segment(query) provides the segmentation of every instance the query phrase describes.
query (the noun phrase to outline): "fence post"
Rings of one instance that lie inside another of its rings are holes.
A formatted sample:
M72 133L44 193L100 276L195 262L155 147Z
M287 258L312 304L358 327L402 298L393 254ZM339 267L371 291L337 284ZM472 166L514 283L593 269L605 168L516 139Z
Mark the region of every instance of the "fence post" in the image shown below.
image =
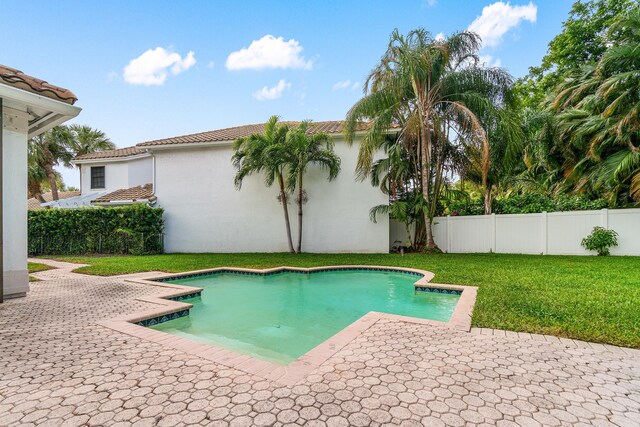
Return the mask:
M491 252L497 253L496 252L497 229L496 224L496 215L497 214L493 213L491 215L492 231Z
M603 208L601 211L601 223L603 228L608 229L609 227L608 214L608 210L607 208Z
M541 214L542 227L541 228L542 231L541 236L541 242L542 252L541 250L542 255L547 255L548 253L548 214L545 210Z
M451 234L450 215L447 215L446 220L446 253L449 253L451 249Z

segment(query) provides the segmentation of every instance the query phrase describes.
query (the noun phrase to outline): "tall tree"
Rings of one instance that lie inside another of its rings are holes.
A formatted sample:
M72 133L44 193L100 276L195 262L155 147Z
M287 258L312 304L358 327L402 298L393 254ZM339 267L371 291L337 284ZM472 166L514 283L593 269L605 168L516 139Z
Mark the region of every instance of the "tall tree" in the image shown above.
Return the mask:
M42 203L46 201L42 195L43 193L43 183L47 181L48 179L44 170L31 154L31 144L29 144L29 149L27 181L28 196L36 198Z
M115 149L115 144L108 138L104 132L86 125L81 125L75 124L68 127L71 136L68 142L68 148L75 157L100 151Z
M60 175L54 170L55 166L72 167L71 161L74 157L99 151L112 149L116 147L103 132L86 125L75 125L67 126L63 125L55 127L29 141L29 191L32 196L41 198L42 191L41 184L43 175L48 182L52 193L53 200L58 200L58 182Z
M297 253L302 252L303 224L303 207L308 195L304 189L304 177L309 165L314 165L328 172L328 179L332 180L336 178L340 170L340 159L334 151L334 144L328 134L322 132L316 133L311 132L313 124L308 121L304 121L294 129L289 132L284 150L278 149L274 150L272 154L286 159L287 188L292 192L297 189L298 194L296 198L298 209L298 230Z
M115 149L115 145L111 141L104 132L86 125L79 125L75 124L68 127L71 137L68 142L68 148L72 153L74 157L101 151Z
M41 169L40 171L34 170L31 171L33 177L43 174L47 177L52 194L52 199L55 201L59 199L58 193L57 176L54 167L60 165L71 167L70 161L73 157L72 153L68 148L71 137L68 127L63 126L57 126L29 140L29 147L30 165Z
M525 95L525 103L529 106L537 106L544 102L547 94L554 93L555 89L562 81L567 74L577 72L582 65L597 62L602 56L609 46L617 44L621 33L608 31L616 17L637 5L637 0L579 0L574 3L567 19L562 26L562 31L549 44L547 53L544 57L540 66L530 68L529 75L520 81L520 89Z
M447 157L450 153L450 142L463 134L467 144L472 143L481 148L482 156L482 181L485 188L490 162L489 142L478 116L495 108L493 101L487 97L485 91L487 86L508 87L512 82L511 76L501 69L476 67L479 60L477 53L481 44L480 38L474 33L466 32L457 33L443 40L437 40L424 29L416 29L403 36L396 30L392 33L388 47L379 64L372 70L367 79L365 96L352 107L347 116L346 130L348 141L353 141L357 124L362 121L369 121L370 125L361 140L358 163L358 169L363 177L370 173L374 154L382 145L390 129L399 127L398 143L405 143L407 138L415 137L416 160L419 167L419 187L428 208L425 214L426 248L431 251L436 248L432 228L432 222L438 208L439 198L446 183Z
M283 208L289 252L294 253L288 207L288 197L284 173L286 165L286 158L282 155L276 155L276 153L283 154L282 148L286 146L286 141L289 130L289 125L279 123L279 116L272 116L266 124L262 133L255 133L249 136L237 139L233 145L234 154L231 159L237 171L234 181L237 189L241 189L244 178L255 173L263 173L265 184L270 188L276 181L279 189L278 199Z
M489 216L492 212L493 193L509 185L516 166L521 159L520 155L523 148L524 134L519 113L516 107L512 91L507 88L498 88L501 92L486 94L498 107L479 113L479 118L486 133L489 144L489 152L490 160L488 169L484 175L484 160L482 151L477 149L475 144L469 144L466 150L466 154L470 160L461 177L482 186L484 194L484 213Z
M565 156L562 168L566 180L565 184L575 192L607 197L612 205L624 204L630 201L640 202L640 90L640 6L620 15L612 25L609 33L619 34L619 43L608 47L596 65L586 65L577 73L562 84L553 104L553 111L557 116L557 143Z

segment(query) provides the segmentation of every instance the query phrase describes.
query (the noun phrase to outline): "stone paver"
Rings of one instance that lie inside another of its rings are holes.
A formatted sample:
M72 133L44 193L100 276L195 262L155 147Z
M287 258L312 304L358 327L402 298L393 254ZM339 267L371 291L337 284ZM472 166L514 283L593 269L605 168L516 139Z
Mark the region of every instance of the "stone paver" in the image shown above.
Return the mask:
M100 326L97 322L151 308L152 304L134 300L159 292L155 287L125 282L122 278L102 278L69 273L74 266L58 263L59 269L35 274L43 281L34 283L27 298L7 301L0 305L0 426L19 425L169 425L328 425L332 426L425 425L523 425L603 425L636 426L640 424L640 357L637 351L559 339L475 329L468 333L450 328L383 319L364 331L317 369L294 386L286 386L211 362L188 353Z

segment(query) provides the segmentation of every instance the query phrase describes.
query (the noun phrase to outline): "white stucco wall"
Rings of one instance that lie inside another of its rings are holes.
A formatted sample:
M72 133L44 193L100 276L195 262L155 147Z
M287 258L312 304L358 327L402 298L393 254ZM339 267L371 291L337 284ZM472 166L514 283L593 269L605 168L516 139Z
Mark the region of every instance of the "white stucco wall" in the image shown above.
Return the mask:
M81 164L81 189L82 195L98 192L110 192L121 189L147 184L152 182L152 157L143 157L145 158L123 160L121 161L110 161ZM105 166L105 189L91 189L91 167L98 167Z
M128 187L133 187L150 183L152 183L152 178L153 168L152 163L153 159L150 157L146 157L144 158L138 159L128 162Z
M280 252L288 250L282 207L277 200L278 191L275 185L269 189L264 185L262 176L258 175L246 178L240 191L235 189L233 179L236 172L231 163L232 148L228 145L197 148L184 148L168 150L156 150L156 194L159 206L165 208L165 248L167 252ZM309 199L305 206L303 241L303 252L387 252L389 247L389 227L387 218L380 218L376 225L369 220L369 211L372 206L387 203L388 199L379 189L371 186L369 182L357 182L354 177L358 146L349 147L343 142L337 142L335 149L342 160L342 171L336 180L328 182L324 172L311 168L307 174L305 186ZM294 245L297 240L297 210L293 200L289 205Z
M3 141L3 234L4 249L3 258L4 296L9 297L24 295L29 289L27 266L27 156L27 119L23 117L17 117L5 114L4 118Z

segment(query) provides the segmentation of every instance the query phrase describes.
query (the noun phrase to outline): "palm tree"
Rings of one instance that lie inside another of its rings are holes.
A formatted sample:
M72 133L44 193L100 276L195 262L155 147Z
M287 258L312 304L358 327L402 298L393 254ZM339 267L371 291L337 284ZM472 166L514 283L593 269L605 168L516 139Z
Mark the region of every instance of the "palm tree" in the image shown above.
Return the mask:
M116 147L103 132L86 125L76 125L55 127L29 141L29 171L28 186L31 196L41 199L42 191L41 184L44 180L48 181L53 200L59 200L57 182L60 178L54 167L60 165L67 167L72 167L71 161L74 157L99 151L112 149Z
M379 205L374 207L370 210L370 219L376 224L378 215L388 215L405 225L406 232L409 237L409 246L416 248L421 246L420 238L421 240L421 232L420 227L424 218L424 214L428 211L428 207L425 202L422 193L418 192L411 192L401 199L394 200L392 203ZM405 242L400 242L403 247Z
M27 183L28 196L36 198L42 203L46 201L42 195L43 191L42 186L48 179L44 170L31 154L31 143L29 147Z
M496 99L495 104L505 103L504 107L498 107L478 115L486 134L489 148L489 162L488 169L484 169L485 164L483 150L477 150L474 144L469 144L469 150L468 154L470 161L463 177L478 185L482 185L484 196L484 214L488 215L492 213L493 192L504 186L509 186L512 180L513 172L521 158L520 154L523 152L524 132L518 112L509 92L499 94L500 100Z
M244 178L255 173L263 173L265 184L269 187L277 181L279 192L278 200L282 204L283 208L288 244L290 253L294 253L288 209L288 198L284 175L284 170L286 166L284 155L275 155L276 149L280 149L285 146L289 127L285 124L280 124L278 116L272 116L265 125L263 133L257 133L237 139L233 145L234 154L231 159L237 171L234 181L237 189L241 189Z
M403 36L396 30L392 33L388 47L380 62L370 73L365 84L365 96L352 107L347 116L346 132L348 141L353 141L357 124L368 120L370 125L360 143L358 166L361 177L371 173L373 154L379 149L390 129L394 127L399 127L399 143L404 143L405 138L414 137L419 174L418 186L429 209L425 213L426 246L428 250L436 249L432 229L432 222L438 206L438 199L445 184L446 160L451 140L463 135L467 144L472 143L480 147L482 155L482 183L486 189L490 160L490 152L488 140L478 116L496 108L495 100L486 93L500 93L512 84L512 76L500 69L475 66L479 59L477 55L481 42L476 34L469 32L457 33L444 40L437 40L423 29L416 29Z
M86 125L79 125L75 124L68 127L71 134L71 138L69 141L68 147L74 155L74 157L101 151L115 149L115 145L111 141L104 132Z
M565 184L575 192L607 196L612 205L623 204L631 200L640 203L640 93L638 89L640 85L640 43L640 7L636 7L618 18L609 31L619 35L619 42L607 49L596 65L585 65L580 73L565 81L553 104L553 112L558 116L557 142L566 159L562 167L565 178Z
M313 164L327 171L329 180L335 179L340 171L340 159L333 150L334 144L327 133L311 133L312 124L308 121L304 121L297 127L288 133L286 147L274 150L273 154L286 159L287 188L291 191L298 191L296 202L298 206L298 233L297 252L300 253L302 248L303 224L303 205L306 200L306 193L304 189L304 176L309 165Z
M39 176L46 175L52 194L52 200L59 200L58 194L57 177L54 167L61 164L67 167L72 167L70 162L73 157L73 153L68 148L71 135L67 127L63 126L57 126L29 140L29 162L32 170L30 172L32 179L31 183L33 191L37 191L34 181Z
M111 150L116 148L114 143L108 138L104 132L86 125L81 125L75 124L68 127L71 135L68 145L69 150L73 153L73 157L75 157L100 151Z

